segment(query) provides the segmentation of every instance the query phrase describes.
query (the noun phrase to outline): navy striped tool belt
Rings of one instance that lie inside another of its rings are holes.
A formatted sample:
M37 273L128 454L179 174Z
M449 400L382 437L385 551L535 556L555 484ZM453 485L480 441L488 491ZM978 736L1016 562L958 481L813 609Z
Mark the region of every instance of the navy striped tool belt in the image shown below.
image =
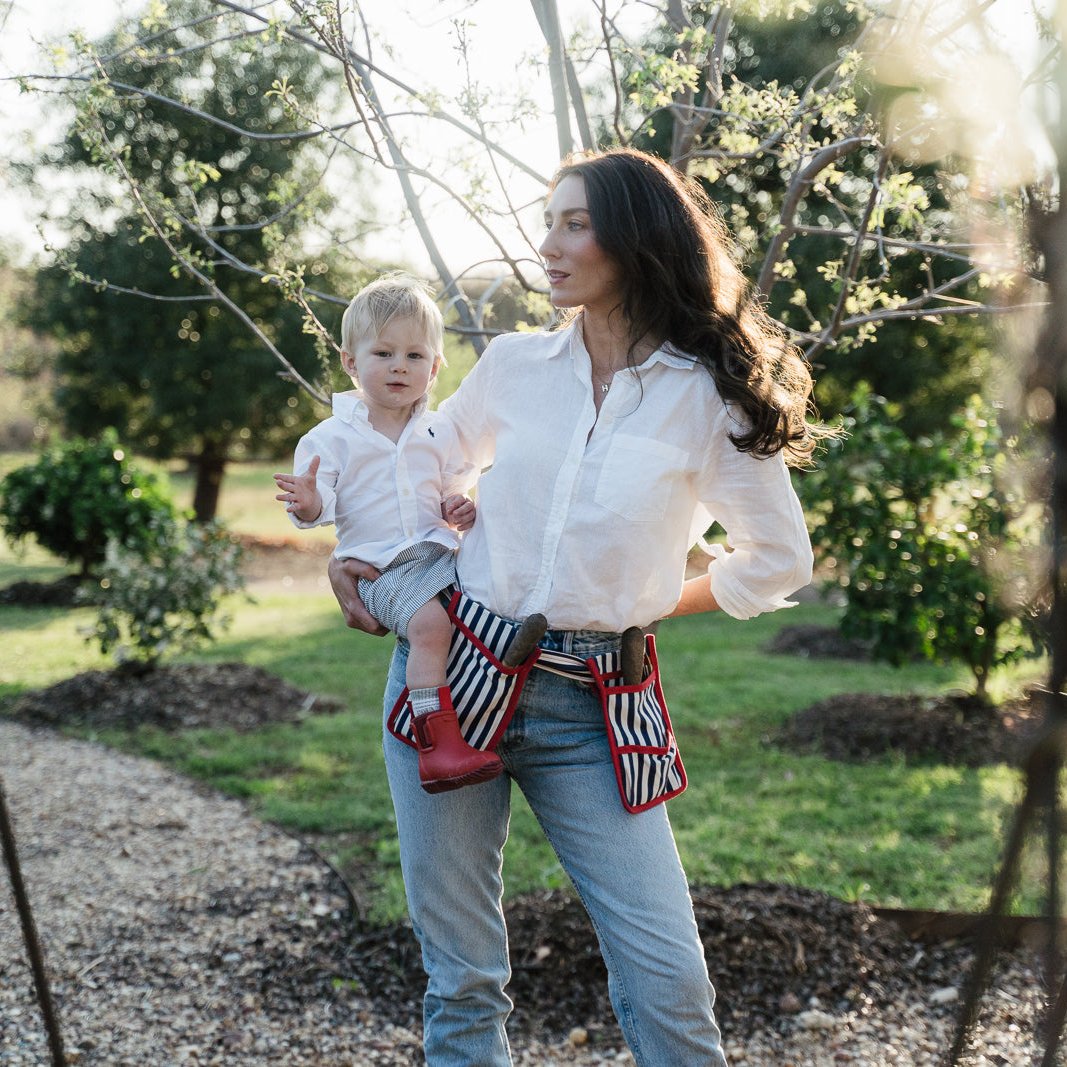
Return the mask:
M600 697L621 800L626 810L635 814L677 795L686 788L687 780L663 695L654 635L646 635L643 676L639 685L627 686L623 683L620 651L608 651L584 658L537 647L524 663L508 669L501 660L519 628L456 589L447 607L454 629L446 672L462 734L470 745L484 750L496 747L510 720L529 672L537 667L595 687ZM398 740L415 747L406 687L387 718L387 728Z

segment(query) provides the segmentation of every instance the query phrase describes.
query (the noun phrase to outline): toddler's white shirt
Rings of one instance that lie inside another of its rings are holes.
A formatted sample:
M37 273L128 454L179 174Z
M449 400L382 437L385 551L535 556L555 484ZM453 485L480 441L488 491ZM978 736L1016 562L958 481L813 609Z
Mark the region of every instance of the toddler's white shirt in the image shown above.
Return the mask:
M727 435L738 427L707 371L667 345L657 351L635 372L617 372L597 417L591 390L589 357L577 322L560 331L505 335L494 339L453 396L440 408L451 420L468 460L485 471L478 482L478 522L464 538L457 566L462 587L471 596L511 619L540 610L554 628L620 631L630 625L646 625L672 611L680 596L688 552L716 518L727 532L728 546L708 546L711 588L722 610L740 619L789 605L788 596L811 580L812 552L802 512L782 455L762 460L738 451Z
M395 443L371 427L365 402L356 392L333 394L332 414L300 439L294 457L294 472L305 473L314 454L321 457L316 483L324 505L320 516L310 523L292 517L294 524L302 528L335 523L338 543L334 554L339 558L358 558L382 569L403 550L420 541L432 541L455 549L460 538L443 520L440 505L446 496L467 491L477 478L475 468L464 460L449 419L428 410L423 400Z

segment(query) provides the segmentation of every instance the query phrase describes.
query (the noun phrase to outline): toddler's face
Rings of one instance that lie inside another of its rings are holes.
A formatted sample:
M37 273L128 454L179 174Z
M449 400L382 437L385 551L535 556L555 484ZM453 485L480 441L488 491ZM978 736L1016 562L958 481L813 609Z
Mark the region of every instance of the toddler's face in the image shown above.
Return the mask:
M370 409L395 411L413 407L428 391L436 375L441 359L433 350L430 339L412 316L393 317L377 335L361 339L352 353L344 352L341 359L344 369L357 383Z

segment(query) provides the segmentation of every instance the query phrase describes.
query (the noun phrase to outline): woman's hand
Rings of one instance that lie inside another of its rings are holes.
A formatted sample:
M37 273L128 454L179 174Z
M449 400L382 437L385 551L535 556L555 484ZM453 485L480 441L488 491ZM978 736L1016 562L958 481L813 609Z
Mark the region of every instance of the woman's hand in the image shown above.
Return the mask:
M377 636L383 636L390 631L368 612L359 594L357 583L359 578L374 580L380 576L380 572L373 566L363 561L355 559L339 560L332 556L328 566L328 574L334 594L339 604L347 626Z

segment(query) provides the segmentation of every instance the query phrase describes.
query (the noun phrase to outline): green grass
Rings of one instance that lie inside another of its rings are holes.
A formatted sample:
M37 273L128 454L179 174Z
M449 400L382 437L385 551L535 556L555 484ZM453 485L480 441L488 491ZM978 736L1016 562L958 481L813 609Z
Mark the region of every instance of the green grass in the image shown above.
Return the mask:
M833 623L835 614L828 606L805 606L742 623L715 615L664 623L659 640L667 696L689 777L689 790L669 805L683 860L693 882L727 885L745 881L791 882L847 898L894 906L970 910L983 907L999 859L1003 830L1019 788L1018 773L1007 767L963 768L885 758L858 766L790 753L773 745L773 734L791 713L821 698L843 693L908 692L934 693L969 686L964 669L922 664L904 668L769 655L761 649L784 623ZM371 892L374 914L395 918L403 908L396 842L380 749L381 692L392 642L346 631L329 590L302 591L257 583L255 602L233 598L234 626L200 659L258 664L302 688L342 698L347 709L337 716L312 716L298 727L271 727L250 735L206 730L173 737L153 730L99 735L108 743L158 759L247 802L258 813L298 833L325 835L318 844ZM90 611L29 610L0 607L0 632L6 650L0 668L0 700L105 663L78 633L91 619ZM517 790L505 868L509 894L567 882ZM242 515L248 531L267 536L258 516L271 510L270 466L258 465L228 475L223 498L224 515ZM0 547L0 583L61 572L47 554L31 551L21 558ZM1030 913L1040 908L1040 861L1035 851L1014 906ZM996 679L1002 694L1042 675L1042 664L1032 662Z

